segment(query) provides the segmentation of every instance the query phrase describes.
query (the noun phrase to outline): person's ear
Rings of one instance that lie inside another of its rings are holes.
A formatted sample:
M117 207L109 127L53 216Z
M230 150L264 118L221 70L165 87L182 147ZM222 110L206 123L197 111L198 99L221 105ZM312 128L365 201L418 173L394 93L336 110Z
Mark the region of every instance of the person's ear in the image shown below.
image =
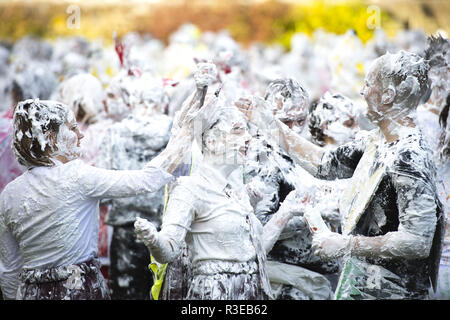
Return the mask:
M382 104L387 105L392 103L393 102L396 95L396 91L394 87L391 85L389 85L389 87L383 91L382 98Z

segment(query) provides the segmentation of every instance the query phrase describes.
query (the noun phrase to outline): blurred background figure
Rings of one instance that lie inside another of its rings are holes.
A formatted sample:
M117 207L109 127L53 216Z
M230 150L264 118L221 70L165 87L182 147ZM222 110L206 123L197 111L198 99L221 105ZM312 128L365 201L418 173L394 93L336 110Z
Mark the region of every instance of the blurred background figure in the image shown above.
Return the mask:
M105 104L108 115L116 121L107 128L99 146L99 151L96 161L96 165L103 168L117 170L139 170L149 161L158 155L166 146L169 140L172 123L172 119L165 114L167 110L168 98L161 79L154 78L149 72L141 70L130 61L128 54L124 56L125 66L112 80L106 91L106 100ZM152 275L148 267L150 263L150 257L146 248L135 236L133 224L137 217L148 219L159 226L161 222L161 218L164 201L164 187L153 193L132 197L116 199L104 203L110 204L105 219L105 224L112 227L112 232L109 250L109 285L112 300L148 300L150 296L150 291L153 281Z
M351 141L355 139L355 135L360 129L358 123L359 114L357 109L352 100L341 94L333 94L326 92L318 102L312 104L310 114L308 120L308 125L310 136L310 140L314 143L322 147L329 148L333 148Z

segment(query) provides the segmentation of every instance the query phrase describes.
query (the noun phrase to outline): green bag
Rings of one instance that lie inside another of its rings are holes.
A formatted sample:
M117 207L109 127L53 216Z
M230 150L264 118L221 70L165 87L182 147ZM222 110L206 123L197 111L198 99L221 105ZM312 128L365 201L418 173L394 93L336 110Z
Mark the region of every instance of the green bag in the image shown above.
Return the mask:
M349 257L344 264L335 293L335 300L372 300L395 299L405 299L408 293L400 277L385 268L378 265L371 264L361 259L354 257Z

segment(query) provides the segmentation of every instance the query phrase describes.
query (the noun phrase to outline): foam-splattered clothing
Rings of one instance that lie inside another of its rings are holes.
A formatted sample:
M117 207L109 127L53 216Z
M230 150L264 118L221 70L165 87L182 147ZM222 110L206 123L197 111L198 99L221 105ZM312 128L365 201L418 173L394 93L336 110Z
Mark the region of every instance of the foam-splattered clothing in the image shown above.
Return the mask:
M125 170L119 171L96 168L85 164L78 159L63 164L61 163L52 167L36 167L27 171L6 186L0 196L0 284L5 299L14 299L20 282L18 275L22 269L45 269L76 264L91 260L97 255L99 220L99 202L101 198L124 197L156 191L171 180L172 176L158 168L152 167L150 162L143 170Z
M245 179L249 186L256 189L262 196L254 205L256 217L264 224L273 216L288 193L298 187L311 184L315 178L301 168L297 167L289 157L280 150L275 150L260 137L256 137L250 142L245 169ZM268 260L280 262L305 268L318 273L330 275L338 271L338 261L323 262L319 256L315 255L311 248L312 236L307 225L302 217L294 217L285 227L279 239L274 245L273 249L268 254ZM336 211L338 206L331 201L323 200L327 202L326 208L321 208L323 216L326 216L326 211ZM289 299L316 299L319 295L314 297L299 293L292 294ZM334 220L331 225L340 226ZM286 284L284 287L290 287L293 293L292 286ZM289 294L280 295L285 299ZM331 294L331 286L326 291ZM321 298L327 295L322 293Z
M142 168L165 148L170 138L170 129L172 121L168 116L162 115L155 116L148 118L138 118L134 116L130 116L118 123L114 124L108 128L101 143L96 165L102 168L114 170L138 170ZM159 225L163 206L164 194L164 187L154 193L124 198L117 198L112 201L105 223L114 226L119 226L134 223L136 217L146 218Z
M159 190L150 194L145 194L124 198L112 199L105 223L113 227L112 241L110 247L109 285L112 299L128 300L133 299L149 299L149 294L153 281L149 268L150 258L147 248L135 237L133 225L136 217L145 218L160 226L164 200L164 185ZM170 136L171 119L165 115L155 115L151 117L138 117L131 115L125 119L109 127L106 131L100 147L97 163L103 168L118 170L134 170L141 169L149 161L159 154L166 146Z
M449 224L450 214L450 160L447 160L438 167L437 182L437 187L440 198L443 205L445 214L447 218L447 222L442 253L441 257L439 273L439 282L438 289L436 293L436 298L448 300L450 299L450 228Z
M268 289L260 282L265 273L261 269L265 267L258 258L258 253L265 256L265 252L258 251L254 238L262 233L262 225L254 215L246 193L239 178L226 180L221 177L215 170L203 164L191 176L178 178L176 185L172 189L161 229L159 235L170 240L170 252L156 252L160 249L156 247L151 248L152 254L156 257L161 257L167 262L174 260L181 252L185 240L189 251L192 265L193 275L187 298L196 299L255 299L263 297L262 290ZM242 272L248 264L257 264L255 273ZM236 272L235 266L241 264L241 272ZM235 170L236 176L241 176L239 172ZM251 288L257 288L257 290L247 290ZM209 270L205 274L202 270ZM233 284L229 283L231 277Z
M42 270L24 270L20 273L21 285L19 286L17 300L109 300L110 298L106 283L100 271L100 262L96 259L79 264Z
M371 168L375 169L384 164L386 170L373 196L351 234L373 237L399 232L420 236L425 250L430 249L429 257L421 259L408 257L398 242L385 243L382 248L382 252L372 252L370 257L365 257L365 261L385 268L401 278L399 285L407 290L406 298L427 298L430 285L430 280L435 281L441 251L443 231L443 220L442 209L436 191L436 171L432 153L419 131L413 128L406 128L399 140L391 143L385 143L384 140L378 141L375 159ZM318 169L317 177L324 179L351 178L368 145L369 135L361 135L354 141L324 153ZM381 297L381 292L374 291L375 297Z

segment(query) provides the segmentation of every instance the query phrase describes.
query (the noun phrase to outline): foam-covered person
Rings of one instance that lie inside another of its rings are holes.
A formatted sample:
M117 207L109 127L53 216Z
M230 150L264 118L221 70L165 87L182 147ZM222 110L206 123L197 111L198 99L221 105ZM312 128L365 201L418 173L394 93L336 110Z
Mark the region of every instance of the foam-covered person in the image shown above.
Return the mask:
M208 96L198 118L194 120L195 138L202 152L202 158L191 175L179 178L171 189L167 206L160 231L149 221L137 218L135 225L137 235L146 245L155 259L160 263L173 262L180 254L185 243L189 252L192 274L186 298L208 300L238 300L261 299L273 297L265 267L266 254L271 248L287 222L299 212L291 204L308 195L297 193L288 195L278 211L263 227L255 215L243 182L242 167L247 143L251 137L248 132L246 117L233 105L228 105L214 95Z
M441 137L442 145L439 156L440 160L439 161L441 165L438 169L438 180L437 182L439 194L443 203L444 211L447 218L447 222L449 221L450 213L450 118L449 114L450 100L450 93L448 93L446 101L446 105L442 110L440 116L440 124L445 130ZM450 299L450 228L448 222L446 227L444 243L441 257L439 273L438 286L436 294L437 299L447 300Z
M440 126L440 115L446 104L447 96L450 89L450 69L449 65L450 61L450 40L440 36L432 37L428 38L424 56L429 62L430 66L429 75L431 82L429 99L424 103L419 105L417 109L419 125L425 137L435 153L435 161L440 162L440 151L442 148L442 139L445 129Z
M13 52L16 60L3 75L6 83L4 90L6 96L5 103L0 109L4 107L8 108L0 116L0 168L0 191L11 181L24 172L25 168L18 163L11 148L10 148L13 138L13 125L12 121L14 108L20 101L33 98L49 99L56 88L58 81L55 73L45 67L45 63L40 63L27 56L32 52L36 54L35 59L49 59L52 47L45 43L40 44L38 40L31 38L25 38L15 44Z
M161 79L155 78L147 72L131 74L122 70L120 74L114 78L107 89L106 98L106 103L109 115L114 114L116 121L107 128L101 141L96 161L96 165L102 168L114 170L135 170L143 168L145 164L160 153L168 143L171 133L172 119L164 113L168 103L168 98ZM152 276L148 266L150 262L150 257L146 248L135 236L133 224L137 217L147 218L159 226L164 202L164 185L152 194L144 194L126 198L111 199L109 208L105 218L105 224L112 227L112 236L109 248L109 285L112 300L138 300L149 299L149 294L152 283Z
M437 167L437 188L448 220L450 216L450 139L449 111L450 89L450 40L439 35L428 37L424 57L428 60L430 65L429 76L431 83L431 93L429 99L418 107L418 124L434 153L434 157ZM439 272L439 287L436 296L439 299L450 299L450 233L448 225L447 226Z
M359 130L358 121L358 111L351 99L339 93L332 94L328 90L317 102L312 104L308 117L308 127L310 135L310 140L314 143L322 147L329 148L333 148L354 140L356 134Z
M317 208L334 230L340 226L336 202L331 193L333 189L332 183L324 183L314 177L298 165L277 145L276 141L272 141L254 127L253 139L249 142L244 169L245 179L251 201L258 219L264 224L276 213L281 203L290 192L295 189L309 188L321 196L326 204ZM268 274L277 299L316 300L330 299L332 295L332 284L328 277L335 283L338 266L337 262L330 262L324 261L311 250L312 236L302 216L296 216L286 225L279 239L268 254ZM278 119L287 125L290 129L303 134L307 135L308 94L294 78L280 78L270 83L266 90L264 103L267 109ZM245 109L247 104L254 101L242 99L238 103L238 107Z
M78 129L74 113L68 106L58 102L35 99L19 102L15 109L14 116L13 148L18 161L29 169L20 176L8 184L0 195L0 286L5 299L41 300L48 299L109 299L110 295L105 280L100 272L100 265L97 256L99 217L99 201L103 198L125 197L154 192L173 179L172 172L182 161L192 142L189 126L189 122L172 137L164 150L144 167L139 170L108 170L87 165L80 160L82 134Z
M100 116L104 111L103 98L104 100L104 94L101 82L96 77L89 73L78 73L62 81L59 86L57 92L56 100L62 102L71 107L76 117L77 121L81 126L95 122L95 118Z
M300 163L315 172L315 176L324 179L351 178L340 199L340 213L342 217L342 234L317 227L317 220L307 214L306 219L316 230L324 230L313 234L313 245L315 252L325 259L344 258L345 265L335 295L336 299L427 299L431 288L436 289L436 280L442 246L443 229L445 218L436 190L436 169L431 150L415 122L415 110L427 94L429 88L428 73L429 65L422 57L401 50L395 54L385 54L374 61L365 78L365 84L362 93L367 103L367 118L376 125L378 129L357 136L355 140L331 150L325 150L307 141L276 120L269 124L265 129L278 134L283 148ZM355 270L363 270L357 276Z

